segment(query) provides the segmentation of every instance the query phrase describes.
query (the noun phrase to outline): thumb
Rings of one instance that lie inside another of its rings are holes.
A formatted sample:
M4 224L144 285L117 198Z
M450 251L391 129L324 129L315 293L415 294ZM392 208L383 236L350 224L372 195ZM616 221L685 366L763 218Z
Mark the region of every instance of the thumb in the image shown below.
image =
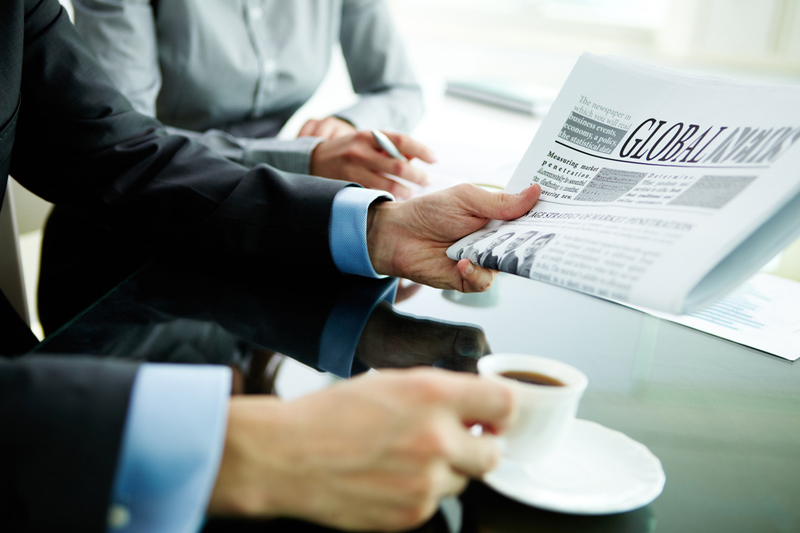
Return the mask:
M541 188L539 184L534 184L517 194L503 193L492 193L486 192L488 198L481 197L479 201L473 207L480 216L496 220L510 220L518 218L529 212L533 207L537 201L541 193Z

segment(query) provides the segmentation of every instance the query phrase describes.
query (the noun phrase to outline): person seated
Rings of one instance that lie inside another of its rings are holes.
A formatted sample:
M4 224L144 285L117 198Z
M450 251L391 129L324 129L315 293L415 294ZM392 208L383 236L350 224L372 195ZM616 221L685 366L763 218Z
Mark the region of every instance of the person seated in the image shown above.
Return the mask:
M492 439L470 435L467 425L478 422L491 431L503 432L516 415L514 391L492 380L435 369L397 370L358 378L296 401L284 402L270 396L229 398L232 374L225 365L173 365L84 356L47 356L45 344L35 355L23 355L36 340L0 292L0 515L8 531L195 531L206 514L296 517L340 528L381 530L409 528L430 517L441 497L460 492L470 477L479 477L497 464L500 453ZM463 260L450 261L444 250L491 220L515 219L530 211L542 190L536 185L518 195L491 193L466 184L398 203L384 194L347 183L288 173L261 164L247 170L185 137L167 134L156 120L137 113L107 79L56 0L8 0L0 3L0 176L12 175L21 185L54 204L76 209L87 221L156 253L174 249L189 261L247 265L254 270L285 257L326 273L400 277L442 288L479 291L488 289L497 273ZM6 178L0 179L0 202L5 195Z
M431 149L405 135L422 117L422 94L385 1L319 0L232 3L226 0L179 0L143 2L139 0L73 0L75 25L116 86L140 113L157 117L171 133L188 136L247 168L262 162L286 171L343 180L386 191L401 199L411 197L412 189L389 175L421 186L429 182L424 171L384 153L368 129L383 129L408 158L435 162ZM135 243L115 239L70 207L56 206L47 220L44 231L38 291L39 316L45 335L54 331L140 267L151 255ZM326 74L336 45L341 45L358 102L322 120L308 120L300 130L298 139L275 139L288 120L316 91Z
M428 176L413 167L388 159L366 130L376 129L408 134L424 113L422 92L385 0L301 0L289 2L246 1L242 4L223 0L73 0L75 25L113 81L138 112L158 118L170 132L190 136L232 160L249 167L261 162L288 171L356 182L366 187L384 190L403 200L412 190L385 175L393 175L418 184L425 184ZM296 139L275 138L291 117L311 98L325 77L340 45L357 102L321 120L309 119L303 124ZM408 155L431 162L434 154L419 143L404 143Z

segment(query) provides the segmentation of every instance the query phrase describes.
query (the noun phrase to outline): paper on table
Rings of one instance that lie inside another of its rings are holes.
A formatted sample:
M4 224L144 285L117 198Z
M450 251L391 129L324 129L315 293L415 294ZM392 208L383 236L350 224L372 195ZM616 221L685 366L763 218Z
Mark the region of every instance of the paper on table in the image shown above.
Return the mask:
M657 317L701 331L793 361L800 358L800 289L800 283L760 272L723 298L702 310L689 315L677 315L660 312L619 302Z
M490 186L497 189L503 189L514 171L521 155L517 150L466 144L458 142L436 141L425 142L434 149L439 161L431 166L416 159L413 164L430 175L431 184L425 188L411 187L420 192L428 193L444 189L460 183L470 183Z

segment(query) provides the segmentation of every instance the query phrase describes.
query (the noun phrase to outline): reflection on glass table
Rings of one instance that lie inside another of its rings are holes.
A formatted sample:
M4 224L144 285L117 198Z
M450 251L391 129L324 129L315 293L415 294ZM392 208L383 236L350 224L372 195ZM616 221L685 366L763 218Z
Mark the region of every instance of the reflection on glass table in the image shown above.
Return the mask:
M459 498L443 501L439 513L419 531L660 531L800 531L800 508L795 504L800 490L800 371L787 361L605 301L514 276L504 276L498 287L497 305L490 307L463 306L426 287L392 306L395 280L368 280L343 276L322 279L310 272L284 276L277 286L260 281L277 277L215 270L195 271L162 260L147 266L44 343L39 349L66 354L79 352L162 361L223 363L240 369L243 390L265 392L259 380L271 352L282 354L312 368L345 378L374 369L425 365L474 372L477 358L489 352L530 353L558 359L581 369L590 380L577 417L620 432L648 447L662 462L667 481L663 493L650 504L636 510L604 516L586 516L548 511L513 501L475 480ZM215 519L206 524L207 531L322 531L326 528L291 520L275 520L267 523Z

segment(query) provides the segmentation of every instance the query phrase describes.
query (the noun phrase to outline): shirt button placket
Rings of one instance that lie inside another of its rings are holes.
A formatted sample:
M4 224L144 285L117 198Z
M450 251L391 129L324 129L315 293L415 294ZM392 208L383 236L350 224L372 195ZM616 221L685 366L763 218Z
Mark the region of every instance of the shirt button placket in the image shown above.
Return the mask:
M259 115L268 107L270 94L274 91L276 84L277 61L271 57L270 48L268 44L269 37L266 33L264 18L264 12L258 0L252 0L247 3L246 16L256 54L259 61L259 80L254 105L254 114Z

